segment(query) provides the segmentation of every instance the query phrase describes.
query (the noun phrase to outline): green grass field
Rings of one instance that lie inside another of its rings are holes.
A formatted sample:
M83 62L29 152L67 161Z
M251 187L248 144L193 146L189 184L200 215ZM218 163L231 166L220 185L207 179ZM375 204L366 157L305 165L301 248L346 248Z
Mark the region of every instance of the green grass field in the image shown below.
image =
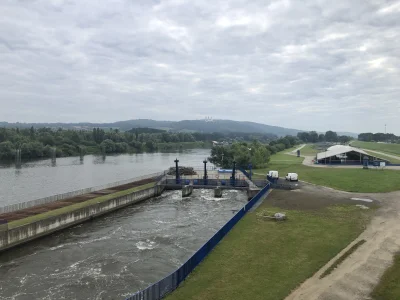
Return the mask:
M279 171L280 177L284 177L287 173L292 172L299 174L299 179L311 183L349 192L363 192L370 193L389 192L399 190L400 175L400 171L394 170L383 170L371 169L365 170L361 167L356 169L354 168L349 169L337 168L319 168L302 165L303 158L299 158L281 152L272 156L267 168L253 170L254 178L260 178L265 179L269 170L275 170Z
M304 156L315 156L319 151L315 147L315 145L311 144L307 144L305 147L300 150L301 151L301 155Z
M281 177L285 176L287 173L292 172L299 174L299 179L311 183L350 192L356 192L375 193L395 191L400 189L399 183L400 181L400 171L392 170L379 170L371 169L367 170L359 169L322 168L317 168L306 166L299 164L292 164L270 163L267 168L254 170L254 177L265 179L266 175L269 170L275 170L279 171Z
M279 153L272 155L271 154L270 163L275 163L286 164L301 163L303 160L303 158L293 155L285 154L285 152L279 152Z
M370 142L354 141L350 143L352 144L350 145L357 147L372 150L379 151L390 154L400 156L400 144L389 144Z
M372 293L372 298L376 300L385 300L400 299L400 254L395 256L394 263L390 268L386 270L386 271L382 277L379 284L377 285Z
M151 183L126 190L94 198L84 202L74 204L57 209L44 213L32 216L22 219L10 222L8 225L8 228L13 228L48 218L60 215L66 213L89 206L94 204L99 203L115 198L130 194L131 193L145 189L155 186L155 183Z
M233 299L254 300L270 300L283 299L293 290L322 267L361 233L368 221L371 211L365 212L353 206L333 206L319 210L307 211L285 210L289 219L284 222L277 222L263 219L259 215L266 210L271 214L283 210L270 206L266 200L255 212L247 214L193 272L183 284L174 292L165 299L170 300L229 300Z

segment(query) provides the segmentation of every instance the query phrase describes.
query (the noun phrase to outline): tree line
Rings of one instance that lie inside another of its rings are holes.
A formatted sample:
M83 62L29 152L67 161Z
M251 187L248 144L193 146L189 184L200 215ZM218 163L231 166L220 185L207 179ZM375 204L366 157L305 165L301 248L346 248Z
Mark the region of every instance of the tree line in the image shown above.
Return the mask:
M247 168L251 162L253 168L261 168L266 166L270 160L271 155L292 147L300 143L298 138L291 136L287 136L273 141L268 144L264 144L257 140L250 142L236 142L227 146L216 146L212 148L210 157L207 159L213 164L223 168L232 168L233 164L233 161L236 161L238 167Z
M271 135L265 134L237 133L229 133L225 134L221 133L179 132L170 132L158 129L144 128L135 128L128 131L122 132L118 129L109 129L93 128L93 130L81 130L40 128L36 129L33 127L29 128L0 128L0 159L11 159L15 158L17 148L21 150L21 158L30 159L50 157L55 152L56 157L73 156L92 154L135 153L147 151L168 150L174 145L191 144L197 147L203 147L207 142L224 140L230 142L241 141L247 141L255 139L265 142L271 140Z
M296 135L300 140L306 143L328 142L339 143L345 144L350 142L353 138L349 136L343 135L338 135L336 132L332 131L327 131L324 135L323 133L319 134L315 131L312 131L308 132L300 132Z
M400 143L400 137L395 135L391 133L362 133L358 135L358 140L368 142L383 142Z

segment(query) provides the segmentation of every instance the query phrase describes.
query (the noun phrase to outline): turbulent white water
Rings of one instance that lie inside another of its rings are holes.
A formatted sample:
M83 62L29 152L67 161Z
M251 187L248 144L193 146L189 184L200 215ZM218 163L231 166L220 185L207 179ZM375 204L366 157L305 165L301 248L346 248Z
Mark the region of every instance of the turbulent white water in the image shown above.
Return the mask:
M181 199L181 191L166 192L159 197L131 206L90 222L85 223L11 250L0 255L0 300L50 299L122 299L135 291L161 279L185 262L197 249L233 216L233 212L242 207L247 201L246 193L239 191L225 191L222 199L213 198L213 190L195 190L190 197Z

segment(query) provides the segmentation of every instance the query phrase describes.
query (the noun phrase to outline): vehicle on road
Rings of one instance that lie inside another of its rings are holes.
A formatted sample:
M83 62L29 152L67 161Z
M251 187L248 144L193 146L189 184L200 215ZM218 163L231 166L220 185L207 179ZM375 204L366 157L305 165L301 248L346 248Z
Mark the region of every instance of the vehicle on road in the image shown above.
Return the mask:
M285 178L286 178L287 181L298 181L298 174L296 173L288 173Z
M274 179L278 179L279 177L279 175L278 171L269 171L267 175L267 177Z

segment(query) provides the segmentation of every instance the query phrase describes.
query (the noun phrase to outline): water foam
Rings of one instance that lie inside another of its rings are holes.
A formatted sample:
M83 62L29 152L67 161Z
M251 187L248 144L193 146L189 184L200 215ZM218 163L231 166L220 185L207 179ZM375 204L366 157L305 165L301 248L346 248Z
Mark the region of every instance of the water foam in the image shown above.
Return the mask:
M155 242L153 241L147 240L145 241L140 241L136 243L136 247L140 250L151 250L155 248Z

